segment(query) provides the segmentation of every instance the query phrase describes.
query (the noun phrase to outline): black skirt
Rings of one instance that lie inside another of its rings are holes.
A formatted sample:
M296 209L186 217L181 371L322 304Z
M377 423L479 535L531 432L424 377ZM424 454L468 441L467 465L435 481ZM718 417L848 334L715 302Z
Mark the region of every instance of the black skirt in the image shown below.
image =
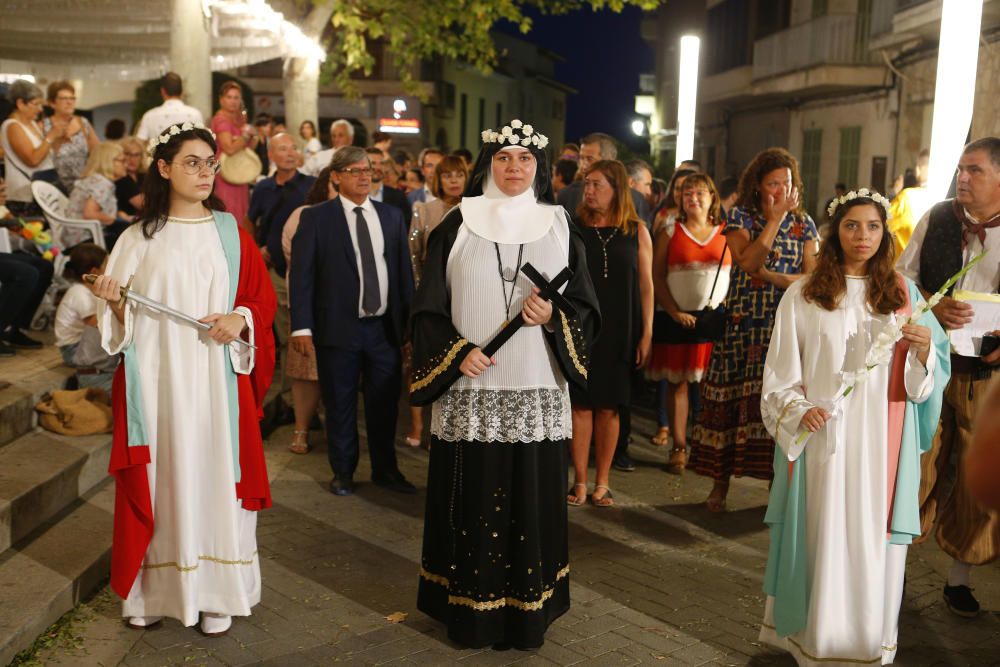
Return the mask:
M525 443L444 442L432 437L418 603L419 609L447 626L449 639L473 649L501 643L522 649L541 647L547 627L569 608L567 509L565 500L566 466L566 441Z

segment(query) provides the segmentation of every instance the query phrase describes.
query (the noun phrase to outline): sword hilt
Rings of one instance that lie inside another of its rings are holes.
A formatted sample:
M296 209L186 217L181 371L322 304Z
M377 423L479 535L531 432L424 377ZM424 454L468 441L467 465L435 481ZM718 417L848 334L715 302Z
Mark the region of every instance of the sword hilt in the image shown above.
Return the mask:
M117 304L118 308L122 308L125 304L132 283L134 279L134 274L128 279L127 283L119 288L121 297ZM81 279L85 284L94 284L99 276L98 274L84 274Z

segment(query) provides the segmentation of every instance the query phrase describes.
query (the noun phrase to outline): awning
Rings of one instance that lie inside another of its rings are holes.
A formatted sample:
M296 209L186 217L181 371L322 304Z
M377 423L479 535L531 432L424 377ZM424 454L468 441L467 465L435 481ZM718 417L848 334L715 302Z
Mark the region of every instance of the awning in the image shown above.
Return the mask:
M170 69L171 0L1 0L2 28L0 32L0 73L32 74L44 78L138 80L156 78ZM209 26L212 70L228 70L276 58L301 56L325 59L325 50L262 0L201 0L202 9Z

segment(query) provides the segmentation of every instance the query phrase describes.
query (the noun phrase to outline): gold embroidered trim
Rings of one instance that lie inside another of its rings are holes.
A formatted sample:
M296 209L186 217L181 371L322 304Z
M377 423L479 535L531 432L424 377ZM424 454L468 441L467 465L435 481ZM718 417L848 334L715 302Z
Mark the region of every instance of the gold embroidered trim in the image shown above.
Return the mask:
M566 343L568 352L575 367L580 374L586 379L588 376L588 370L581 364L569 326L568 320L565 315L560 313L560 318L562 325L564 339Z
M554 588L545 589L537 600L531 601L524 601L509 596L500 599L485 601L478 601L474 599L462 596L448 595L448 604L469 607L475 611L490 611L510 606L525 611L537 611L542 609L546 601L550 599L554 593ZM421 567L420 576L430 582L449 588L450 584L449 580L442 576L431 573ZM568 575L571 566L567 565L556 573L555 579L556 583Z
M832 662L856 664L881 664L882 656L869 660L865 659L837 657L833 658L824 658L812 655L805 650L795 639L790 636L782 638L792 643L804 656L813 661L820 662ZM772 630L776 632L776 627L763 623L762 627ZM893 650L883 646L883 650Z
M249 560L227 560L205 555L199 555L198 560L203 561L212 562L223 565L252 565L258 552L255 551ZM175 568L180 572L188 572L198 569L200 563L188 566L181 565L176 562L163 562L165 563L147 564L143 565L141 569L157 569L171 567Z
M776 423L776 430L781 427L781 424L785 417L788 411L794 406L800 403L808 402L803 399L797 399L788 403L782 410Z
M459 338L452 346L439 364L420 379L412 382L410 388L410 393L414 393L428 385L439 375L445 371L453 362L458 352L469 342L463 338Z

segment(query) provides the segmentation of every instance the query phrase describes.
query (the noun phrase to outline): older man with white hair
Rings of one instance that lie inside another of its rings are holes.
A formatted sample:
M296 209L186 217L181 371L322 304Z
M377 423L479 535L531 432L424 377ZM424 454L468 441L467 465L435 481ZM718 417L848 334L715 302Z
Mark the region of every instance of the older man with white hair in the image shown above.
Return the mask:
M353 125L347 119L337 119L330 125L330 135L332 148L320 151L309 158L305 163L301 170L305 174L315 177L330 164L334 154L339 148L352 145L355 133Z

